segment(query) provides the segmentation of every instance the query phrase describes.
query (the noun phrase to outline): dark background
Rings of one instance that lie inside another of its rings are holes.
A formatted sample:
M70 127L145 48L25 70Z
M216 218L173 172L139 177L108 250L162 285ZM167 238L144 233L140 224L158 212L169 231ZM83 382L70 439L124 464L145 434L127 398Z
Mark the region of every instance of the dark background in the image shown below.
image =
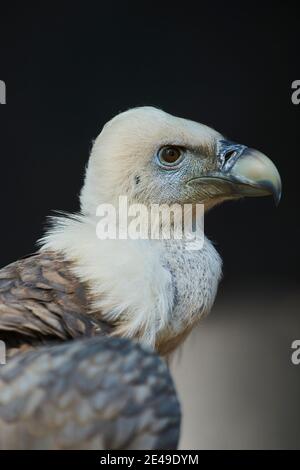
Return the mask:
M271 157L278 167L283 179L283 199L277 210L270 199L253 199L225 205L211 213L206 222L208 234L216 241L225 261L225 278L263 277L294 281L299 272L298 242L299 238L298 206L299 200L299 137L300 107L291 103L291 82L300 78L299 51L300 27L299 7L287 2L258 3L206 2L164 2L158 3L113 1L109 2L62 2L59 6L51 3L15 6L11 3L1 4L0 27L0 78L7 84L7 106L0 106L1 202L1 241L0 264L4 264L33 250L35 240L41 235L45 217L54 209L72 211L78 208L78 193L82 183L83 171L92 142L105 122L118 112L137 105L153 104L171 113L199 121L215 128L233 140L258 148Z
M257 418L252 427L248 417L237 426L231 415L222 417L229 443L213 439L196 441L197 423L188 428L194 432L185 433L184 445L196 445L255 447L260 445L286 447L300 445L299 403L300 389L300 367L291 366L289 357L291 341L300 336L299 305L299 229L298 212L300 179L299 174L299 138L300 106L293 105L291 83L300 78L299 52L300 38L300 10L296 2L158 2L72 2L29 4L2 3L0 9L0 78L7 84L7 105L0 106L1 202L1 241L0 264L4 265L34 250L36 241L42 234L46 216L54 209L73 211L78 209L78 195L91 144L105 122L119 112L138 105L152 104L174 114L202 122L222 132L230 139L260 149L276 163L283 180L282 203L276 209L271 198L251 199L226 204L213 211L206 219L206 230L224 259L224 278L218 298L214 320L208 320L206 339L212 335L225 362L220 369L228 371L228 390L223 393L222 409L229 409L225 396L240 397L241 407ZM240 354L225 347L234 344L233 337L248 337L249 347L241 368L248 364L249 372L244 391L232 389L232 378L239 370L232 359ZM279 394L273 409L269 397L256 389L258 408L252 409L247 398L254 382L263 388L269 372L269 388ZM262 416L262 411L271 407L270 412L282 434L273 439L273 424L263 432L267 440L255 440ZM263 353L265 344L277 354L278 360ZM179 375L188 390L191 377ZM236 325L227 336L223 318L227 324ZM205 401L194 406L209 410ZM282 383L288 383L288 388L279 390ZM290 415L284 411L288 402ZM219 408L211 401L212 410ZM188 413L192 422L195 413Z

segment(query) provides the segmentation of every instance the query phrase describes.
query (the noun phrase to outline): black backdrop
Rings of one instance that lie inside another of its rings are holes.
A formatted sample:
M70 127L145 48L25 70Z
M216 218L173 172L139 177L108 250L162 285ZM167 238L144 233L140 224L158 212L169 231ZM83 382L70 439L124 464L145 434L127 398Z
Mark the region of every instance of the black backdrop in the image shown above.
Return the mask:
M296 283L299 270L299 249L298 194L300 182L299 167L299 136L300 106L293 105L291 99L291 83L300 77L299 54L299 7L289 2L252 3L242 2L130 2L112 1L49 3L15 5L11 2L0 6L0 78L7 84L7 104L0 106L1 202L1 240L0 261L2 265L33 251L35 241L42 233L45 218L54 208L69 211L78 210L78 194L91 143L105 122L118 112L137 105L153 104L171 113L203 122L217 129L233 140L258 148L271 157L281 172L283 183L283 200L276 210L270 198L255 199L226 204L212 212L206 220L206 232L215 241L224 259L226 283L236 279Z

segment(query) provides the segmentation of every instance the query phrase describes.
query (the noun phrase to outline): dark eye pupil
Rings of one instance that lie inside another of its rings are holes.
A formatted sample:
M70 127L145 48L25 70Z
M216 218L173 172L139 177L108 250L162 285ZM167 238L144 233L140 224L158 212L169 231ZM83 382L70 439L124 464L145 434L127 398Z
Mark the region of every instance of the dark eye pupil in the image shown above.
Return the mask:
M179 159L180 155L181 154L179 149L171 147L167 147L163 149L162 148L161 156L162 160L166 162L167 163L173 163L177 161Z

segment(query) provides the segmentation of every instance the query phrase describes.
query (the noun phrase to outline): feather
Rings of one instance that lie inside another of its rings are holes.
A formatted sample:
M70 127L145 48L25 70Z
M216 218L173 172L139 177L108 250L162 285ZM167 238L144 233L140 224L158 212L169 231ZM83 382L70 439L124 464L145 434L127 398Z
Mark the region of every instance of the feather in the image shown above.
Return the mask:
M59 345L44 347L15 356L6 367L0 370L0 449L155 449L173 449L177 447L180 424L180 408L173 383L167 368L161 359L150 350L126 339L101 337L101 338L79 339Z

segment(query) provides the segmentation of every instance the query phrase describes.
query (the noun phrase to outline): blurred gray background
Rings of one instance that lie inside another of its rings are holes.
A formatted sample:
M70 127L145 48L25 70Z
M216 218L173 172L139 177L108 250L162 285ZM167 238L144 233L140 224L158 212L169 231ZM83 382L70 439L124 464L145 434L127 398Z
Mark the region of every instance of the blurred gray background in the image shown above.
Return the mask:
M171 367L176 379L178 390L183 406L183 425L180 446L184 449L300 449L300 366L293 365L291 361L291 344L294 339L300 339L300 293L297 285L277 286L263 283L243 285L224 282L211 313L198 327L183 346L181 351L174 359Z

